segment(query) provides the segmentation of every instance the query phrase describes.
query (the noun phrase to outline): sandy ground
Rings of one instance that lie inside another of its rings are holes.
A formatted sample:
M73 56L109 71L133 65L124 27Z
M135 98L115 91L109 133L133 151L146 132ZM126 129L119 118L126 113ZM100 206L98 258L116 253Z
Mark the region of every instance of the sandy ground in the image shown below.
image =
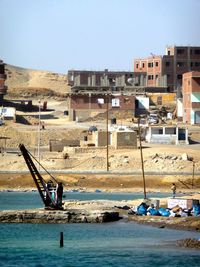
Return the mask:
M85 133L91 124L90 122L83 123L69 122L64 115L67 105L67 101L58 101L54 99L48 99L49 112L41 112L41 118L45 123L45 130L40 131L40 163L48 170L71 171L75 172L88 171L106 171L107 161L107 157L106 148L99 149L94 148L82 151L77 150L75 153L73 149L68 151L68 158L64 160L62 152L49 152L49 140L55 139L83 140ZM154 191L165 191L170 189L172 181L177 183L177 188L181 191L185 191L192 190L196 191L200 190L200 175L196 175L200 170L200 144L187 145L151 145L144 142L143 147L144 168L145 172L154 171L158 173L167 172L177 172L180 174L174 175L146 176L146 184L147 190ZM9 189L14 188L18 189L33 188L34 186L32 179L29 174L3 174L7 172L28 170L22 155L19 157L19 144L23 143L37 159L38 151L38 112L32 114L19 112L18 115L23 116L29 120L32 124L27 124L7 122L5 126L0 126L0 137L7 137L6 144L6 148L3 140L0 140L0 145L5 147L4 152L0 154L0 189ZM77 175L61 174L57 175L58 180L62 180L66 189L74 188L84 190L92 190L99 189L111 191L143 191L142 175L123 175L123 172L128 172L141 171L141 158L139 149L123 149L115 150L110 147L108 155L109 167L110 171L119 171L120 174L112 175L83 174ZM105 128L105 122L97 121L94 123L100 127ZM198 129L193 133L198 141L200 131ZM187 176L181 175L181 171L191 173ZM35 99L33 103L37 104L39 99ZM192 174L194 169L194 175Z

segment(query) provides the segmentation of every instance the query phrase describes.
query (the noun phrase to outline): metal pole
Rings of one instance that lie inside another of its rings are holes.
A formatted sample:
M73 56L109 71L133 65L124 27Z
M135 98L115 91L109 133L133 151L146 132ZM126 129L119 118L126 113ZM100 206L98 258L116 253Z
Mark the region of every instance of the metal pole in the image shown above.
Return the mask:
M143 155L142 149L141 138L140 123L140 116L138 119L138 133L139 137L140 151L141 157L142 173L143 179L144 195L144 199L146 199L146 186L145 177L144 170Z
M40 138L41 140L40 135L40 105L41 101L40 100L38 101L39 105L39 115L38 119L39 117L38 130L38 162L40 163ZM40 164L39 163L38 167L40 171Z
M107 105L106 120L106 126L107 140L107 144L106 148L107 146L106 152L107 150L107 157L106 155L107 163L107 171L109 171L109 148L108 150L109 139L108 124L109 110L109 95L107 95Z
M192 190L194 186L194 178L195 166L195 162L193 160L193 169L192 182Z

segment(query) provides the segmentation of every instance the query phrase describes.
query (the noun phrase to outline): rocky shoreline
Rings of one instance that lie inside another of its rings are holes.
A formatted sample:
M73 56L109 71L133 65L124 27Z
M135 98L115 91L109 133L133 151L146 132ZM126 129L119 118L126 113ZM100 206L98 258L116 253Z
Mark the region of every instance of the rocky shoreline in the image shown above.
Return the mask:
M181 230L191 231L195 231L200 232L200 217L193 217L195 216L187 217L173 217L153 216L143 216L129 215L128 221L133 221L140 224L144 224L153 226L161 228L167 228Z
M53 210L37 209L32 210L20 210L14 211L16 210L0 211L0 223L34 223L32 224L39 223L57 224L74 223L102 223L116 221L120 220L119 213L114 211L95 211L73 210L69 211L65 210Z
M141 200L129 201L122 201L95 200L91 201L68 201L64 202L64 210L49 210L42 208L37 209L21 210L8 210L0 211L0 223L101 223L117 221L122 219L127 222L133 222L141 224L145 224L162 228L170 228L184 230L196 231L200 231L200 217L191 216L187 217L175 217L153 216L141 216L130 213L129 207L136 204L140 203Z

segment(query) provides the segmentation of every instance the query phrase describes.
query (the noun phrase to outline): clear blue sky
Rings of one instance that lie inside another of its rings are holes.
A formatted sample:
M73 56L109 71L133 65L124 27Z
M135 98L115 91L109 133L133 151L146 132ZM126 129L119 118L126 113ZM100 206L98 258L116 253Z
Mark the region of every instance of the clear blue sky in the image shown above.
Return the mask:
M133 70L133 59L148 56L152 53L160 55L165 53L165 49L166 45L200 45L200 0L0 0L0 58L6 63L23 67L57 72L62 73L66 73L68 69L83 69L102 70L107 67L110 70Z

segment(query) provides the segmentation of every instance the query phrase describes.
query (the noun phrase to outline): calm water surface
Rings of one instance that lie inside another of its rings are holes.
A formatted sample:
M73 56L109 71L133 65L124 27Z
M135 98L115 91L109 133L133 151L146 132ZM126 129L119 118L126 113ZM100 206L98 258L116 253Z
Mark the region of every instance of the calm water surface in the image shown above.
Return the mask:
M23 209L36 208L43 207L43 204L40 197L38 192L0 192L0 210L15 209ZM64 193L65 197L64 200L76 200L74 199L81 200L92 200L97 199L118 200L130 200L143 198L143 194L141 193L83 193L79 192L73 193L66 192ZM170 194L169 194L152 193L147 195L148 198L155 197L161 198L170 196Z
M0 224L0 266L18 266L22 267L43 266L58 266L62 267L67 266L81 266L85 267L90 266L121 266L172 266L191 267L200 266L200 251L195 249L186 249L175 247L175 241L179 239L188 238L200 238L200 233L163 229L120 221L120 222L100 224L4 224ZM0 199L1 209L17 207L15 208L41 207L42 203L37 193L11 193L1 192ZM106 196L101 193L92 194L82 193L71 193L70 199L95 199L93 197L105 199L133 199L133 194L106 194ZM61 230L64 234L64 248L59 248L59 237ZM135 198L142 197L137 194Z
M200 266L200 251L193 249L184 249L175 247L174 242L178 239L198 236L196 233L153 228L153 227L139 225L131 223L116 222L118 223L96 224L68 224L64 225L22 224L0 224L0 260L1 266L85 266L153 266L179 266L183 267L190 266ZM59 235L60 231L64 231L64 248L59 248Z

